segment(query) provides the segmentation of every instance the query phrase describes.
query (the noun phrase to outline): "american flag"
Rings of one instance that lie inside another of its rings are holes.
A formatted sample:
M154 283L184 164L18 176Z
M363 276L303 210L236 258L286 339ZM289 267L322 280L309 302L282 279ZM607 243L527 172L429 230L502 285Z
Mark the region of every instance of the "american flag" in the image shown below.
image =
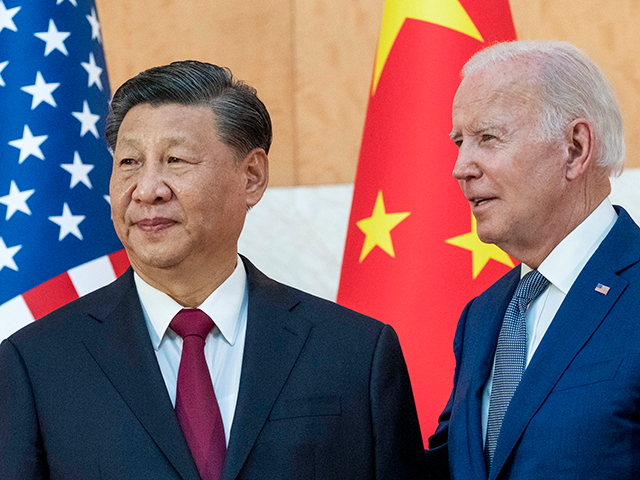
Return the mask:
M99 22L94 0L0 0L0 340L27 323L37 319L56 308L111 281L125 269L128 262L111 224L108 186L112 159L103 135L110 93Z

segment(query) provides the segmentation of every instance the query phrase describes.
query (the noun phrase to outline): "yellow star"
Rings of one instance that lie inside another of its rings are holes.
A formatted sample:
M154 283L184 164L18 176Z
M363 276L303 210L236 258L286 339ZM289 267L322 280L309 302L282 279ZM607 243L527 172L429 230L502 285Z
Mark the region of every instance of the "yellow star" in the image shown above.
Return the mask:
M377 55L372 90L374 95L383 69L391 49L400 30L406 18L416 19L435 24L458 31L482 42L485 42L470 17L458 0L386 0L384 8L382 26Z
M410 215L410 212L393 213L387 214L385 208L381 189L378 193L376 201L371 217L366 218L355 223L366 236L360 257L359 262L362 262L375 246L379 246L384 251L395 259L395 254L391 238L390 231L398 225L403 220Z
M472 226L472 232L445 240L445 242L455 246L472 251L472 278L476 279L489 260L492 259L511 267L515 266L511 258L508 254L495 245L484 243L480 240L477 234L477 223L475 217L471 214Z

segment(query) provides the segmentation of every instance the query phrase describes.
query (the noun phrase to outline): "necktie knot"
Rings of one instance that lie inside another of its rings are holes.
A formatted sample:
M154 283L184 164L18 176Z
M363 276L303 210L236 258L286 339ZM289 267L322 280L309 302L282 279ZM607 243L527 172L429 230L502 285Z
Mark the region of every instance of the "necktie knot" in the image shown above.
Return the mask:
M542 293L546 289L550 282L537 270L532 270L525 275L520 281L517 286L514 295L518 300L519 306L522 312L526 311L528 305Z
M182 309L173 319L170 324L170 328L177 334L184 339L189 336L195 335L205 340L207 336L214 326L214 323L210 317L204 312L198 309Z

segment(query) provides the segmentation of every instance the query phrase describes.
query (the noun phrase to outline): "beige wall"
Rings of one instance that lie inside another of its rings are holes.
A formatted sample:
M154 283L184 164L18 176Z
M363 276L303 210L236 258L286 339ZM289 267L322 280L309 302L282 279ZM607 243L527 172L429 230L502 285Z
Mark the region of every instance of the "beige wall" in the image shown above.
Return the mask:
M234 74L256 88L271 114L274 125L274 142L271 154L271 185L278 186L350 183L354 178L384 0L183 0L96 0L101 21L106 55L112 90L143 69L181 59L198 59L230 67ZM604 70L613 83L622 107L628 144L627 167L640 167L640 64L636 57L640 54L640 0L511 0L514 21L519 39L560 39L572 42L587 52Z

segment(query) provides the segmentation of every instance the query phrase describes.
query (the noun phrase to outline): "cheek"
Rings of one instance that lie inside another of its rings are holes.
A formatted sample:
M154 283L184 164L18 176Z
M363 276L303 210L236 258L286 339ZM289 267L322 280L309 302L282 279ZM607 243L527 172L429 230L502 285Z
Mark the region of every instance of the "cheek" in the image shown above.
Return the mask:
M122 221L130 202L131 196L125 181L116 178L112 178L109 191L110 195L109 201L111 206L112 217L115 224Z

